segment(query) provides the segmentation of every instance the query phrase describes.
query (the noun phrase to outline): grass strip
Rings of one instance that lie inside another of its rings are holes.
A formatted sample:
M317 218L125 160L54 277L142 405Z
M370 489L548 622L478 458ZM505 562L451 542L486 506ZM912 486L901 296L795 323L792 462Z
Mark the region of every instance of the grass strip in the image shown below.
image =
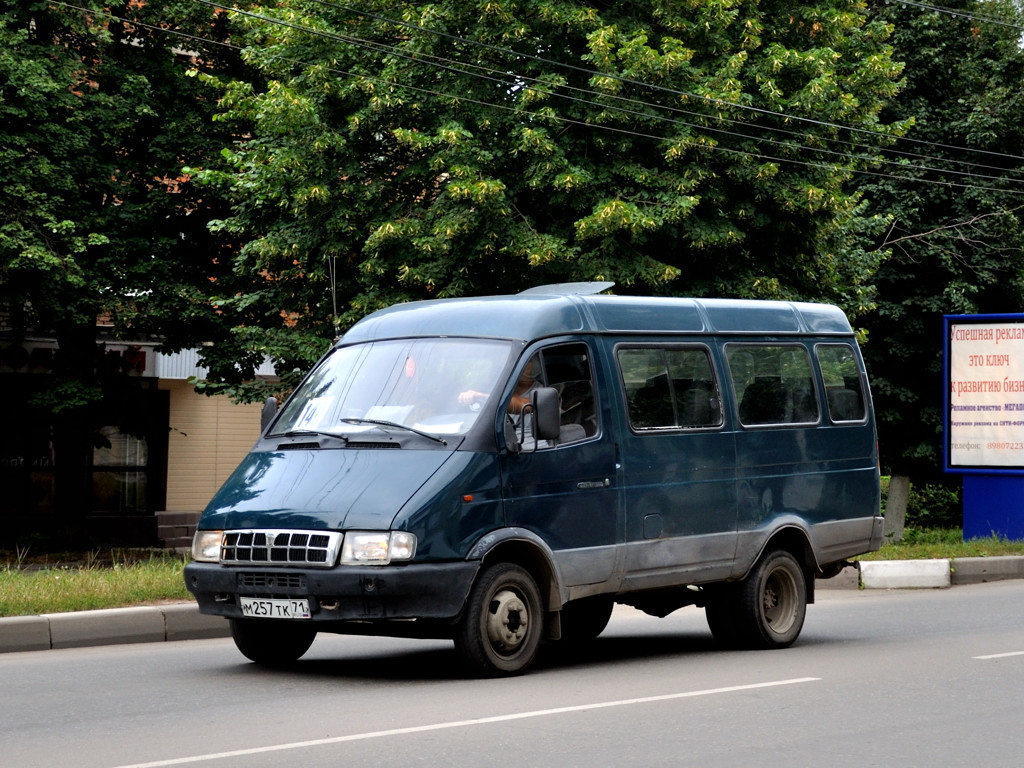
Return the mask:
M857 557L856 560L904 560L1009 556L1024 556L1024 541L1007 539L997 535L964 541L961 529L906 529L902 541L883 545L882 550Z
M174 555L155 555L140 561L74 566L65 565L28 567L13 565L0 566L0 617L20 616L155 604L192 599L184 585L182 571L187 559Z

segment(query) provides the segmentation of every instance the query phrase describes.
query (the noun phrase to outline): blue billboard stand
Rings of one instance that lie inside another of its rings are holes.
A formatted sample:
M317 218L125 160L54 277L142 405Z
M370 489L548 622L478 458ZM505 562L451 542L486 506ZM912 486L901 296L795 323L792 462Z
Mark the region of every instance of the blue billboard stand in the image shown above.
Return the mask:
M963 535L966 540L996 535L1013 540L1024 539L1024 314L950 315L945 317L944 365L944 470L963 475Z
M1014 540L1024 539L1024 477L1011 475L965 474L963 478L963 513L964 519L963 536L965 540L984 538L995 535Z

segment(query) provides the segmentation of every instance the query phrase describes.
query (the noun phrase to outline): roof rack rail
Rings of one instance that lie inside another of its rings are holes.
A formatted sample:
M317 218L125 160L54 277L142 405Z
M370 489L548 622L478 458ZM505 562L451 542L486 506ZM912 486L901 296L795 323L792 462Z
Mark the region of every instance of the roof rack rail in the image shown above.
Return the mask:
M616 283L605 281L596 281L594 282L570 282L537 286L522 291L517 295L594 295L613 287Z

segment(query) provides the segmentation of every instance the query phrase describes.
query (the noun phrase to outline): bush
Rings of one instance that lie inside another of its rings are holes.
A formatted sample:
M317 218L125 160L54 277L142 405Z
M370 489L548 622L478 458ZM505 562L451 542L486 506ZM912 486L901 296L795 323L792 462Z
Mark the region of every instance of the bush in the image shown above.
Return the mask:
M961 529L963 522L961 481L957 478L945 481L918 483L912 481L909 492L904 529ZM890 476L882 476L881 481L881 512L885 515L890 482Z
M946 482L925 484L920 486L911 484L907 506L906 527L921 529L954 529L962 527L963 522L961 482L957 479Z

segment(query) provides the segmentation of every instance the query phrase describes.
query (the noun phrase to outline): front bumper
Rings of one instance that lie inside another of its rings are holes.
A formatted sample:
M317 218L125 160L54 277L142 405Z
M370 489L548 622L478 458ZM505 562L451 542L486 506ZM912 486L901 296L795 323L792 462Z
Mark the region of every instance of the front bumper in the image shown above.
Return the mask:
M196 598L201 613L242 619L238 597L283 598L308 598L312 622L368 622L419 619L430 621L452 621L460 615L480 564L477 560L373 567L355 566L338 566L328 569L281 568L243 566L223 566L218 564L191 562L184 569L185 586Z

